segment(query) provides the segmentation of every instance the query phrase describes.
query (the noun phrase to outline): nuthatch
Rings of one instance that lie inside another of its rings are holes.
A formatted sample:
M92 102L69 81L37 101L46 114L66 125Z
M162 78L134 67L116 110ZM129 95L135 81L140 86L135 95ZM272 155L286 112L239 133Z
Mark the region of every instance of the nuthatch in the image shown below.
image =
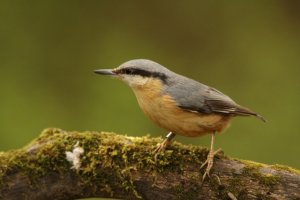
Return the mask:
M207 164L206 170L203 176L203 180L208 175L213 165L213 159L217 151L214 151L214 141L215 133L223 131L229 124L232 117L237 116L254 116L264 121L263 117L247 108L241 106L236 103L229 97L217 90L213 88L173 72L153 61L144 59L137 59L126 62L114 69L101 69L95 70L95 74L110 75L122 80L131 87L143 112L154 122L161 127L170 131L163 143L157 148L155 152L159 152L165 148L177 134L190 137L195 137L207 134L211 134L211 146L208 154L207 159L201 168Z

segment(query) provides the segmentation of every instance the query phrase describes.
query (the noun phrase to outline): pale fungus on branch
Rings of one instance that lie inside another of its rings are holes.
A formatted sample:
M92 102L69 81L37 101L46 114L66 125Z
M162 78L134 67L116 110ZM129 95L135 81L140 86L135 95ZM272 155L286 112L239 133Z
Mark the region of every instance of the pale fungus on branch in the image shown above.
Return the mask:
M72 152L68 151L64 152L66 153L66 158L72 165L71 169L79 170L81 165L81 161L80 158L81 154L85 153L83 148L79 146L79 141L77 141L77 142L74 146L74 150L73 148Z

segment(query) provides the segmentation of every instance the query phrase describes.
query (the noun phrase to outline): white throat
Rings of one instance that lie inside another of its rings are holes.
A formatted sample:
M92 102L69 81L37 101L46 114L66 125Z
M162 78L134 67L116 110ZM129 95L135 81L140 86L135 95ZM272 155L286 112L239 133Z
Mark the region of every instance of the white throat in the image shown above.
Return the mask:
M126 83L131 87L136 87L145 85L149 80L149 78L148 77L144 77L137 75L123 75L119 78Z

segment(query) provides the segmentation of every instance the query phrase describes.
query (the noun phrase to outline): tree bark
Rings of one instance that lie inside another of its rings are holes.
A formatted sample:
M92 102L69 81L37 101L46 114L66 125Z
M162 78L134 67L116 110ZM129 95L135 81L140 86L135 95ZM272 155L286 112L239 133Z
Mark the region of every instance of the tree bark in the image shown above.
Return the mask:
M251 161L246 161L229 158L221 154L217 155L209 178L202 182L202 176L205 170L199 168L205 160L208 152L206 148L183 145L175 142L154 159L153 151L162 140L161 138L138 137L129 137L106 132L69 132L53 128L44 130L40 136L22 149L6 152L0 152L0 199L10 200L15 199L28 199L32 200L39 199L49 200L56 199L60 200L93 197L102 197L126 199L168 200L177 199L278 199L300 199L300 172L287 166L262 164Z

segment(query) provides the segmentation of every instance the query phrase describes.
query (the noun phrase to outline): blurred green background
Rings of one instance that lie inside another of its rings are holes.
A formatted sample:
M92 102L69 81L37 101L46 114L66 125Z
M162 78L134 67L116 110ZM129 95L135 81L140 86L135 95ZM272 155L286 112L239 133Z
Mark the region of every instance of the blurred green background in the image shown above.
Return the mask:
M299 78L300 68L299 62L300 54L300 1L276 0L242 1L102 1L0 1L0 92L0 151L22 147L36 137L45 127L57 127L68 130L87 130L110 131L133 136L140 136L148 134L152 136L164 136L168 132L159 128L147 119L140 110L131 89L121 82L107 77L101 77L94 74L93 70L99 68L113 68L128 60L138 58L147 58L158 62L172 70L214 87L231 96L235 101L260 113L267 119L269 123L263 123L253 118L235 118L227 132L216 137L216 147L221 147L227 155L237 158L255 160L260 162L284 164L300 168L300 122L300 82ZM175 140L188 144L209 146L209 136L194 139L177 136Z

